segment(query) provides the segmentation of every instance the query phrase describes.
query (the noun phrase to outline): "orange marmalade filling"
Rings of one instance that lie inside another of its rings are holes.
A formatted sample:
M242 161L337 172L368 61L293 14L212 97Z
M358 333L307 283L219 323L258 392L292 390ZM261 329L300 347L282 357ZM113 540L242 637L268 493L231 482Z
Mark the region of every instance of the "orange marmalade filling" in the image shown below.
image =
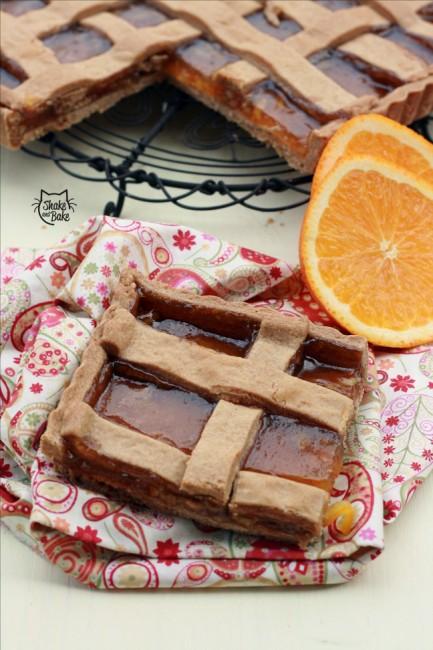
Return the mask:
M349 533L353 527L356 517L356 511L353 505L348 500L344 500L333 504L328 509L325 515L325 520L324 522L326 526L335 525L340 533L345 535Z
M50 35L43 39L44 45L52 50L60 63L71 63L85 60L103 53L109 50L112 46L111 41L98 31L78 25L71 25L63 30L54 34Z
M317 384L345 395L353 399L358 397L362 388L361 368L362 364L362 352L315 338L308 338L303 344L294 363L289 367L289 372L302 379Z
M397 44L415 55L426 63L429 64L433 63L433 40L423 40L421 39L406 33L401 27L395 25L381 32L380 31L380 36ZM430 10L433 15L433 10L431 7ZM426 10L429 9L427 5Z
M205 309L199 309L191 310L189 306L175 301L171 302L153 299L140 293L134 312L138 320L155 329L193 342L221 353L242 357L246 356L256 336L258 325L246 317L240 318L226 313L223 319Z
M263 418L251 450L244 462L243 469L250 470L283 477L312 485L329 491L341 467L343 448L343 443L339 434L322 427L317 426L288 417L266 413Z
M373 68L364 64L359 60L344 54L334 49L319 50L320 51L310 57L308 60L327 76L331 78L342 87L355 96L359 97L365 95L374 95L381 97L391 91L398 84L398 80L386 78L377 71L380 77L375 79Z
M234 356L245 356L250 344L249 339L240 339L226 336L205 330L192 324L185 322L168 318L160 318L154 313L140 319L154 329L171 334L180 338L184 338L205 347L227 354Z
M284 146L290 147L301 154L306 153L308 137L312 130L320 126L319 121L306 113L294 103L286 92L270 80L257 85L249 93L244 94L217 77L212 77L215 71L238 59L215 43L210 43L202 39L198 39L191 44L177 49L164 66L164 71L174 83L222 109L232 110L236 112L236 118L264 131L272 130L274 138Z
M44 8L46 4L45 0L1 0L0 5L0 10L8 13L17 17L29 12L32 11Z
M112 422L132 429L151 437L174 446L187 453L191 453L199 438L203 429L213 410L215 405L196 393L184 389L130 364L120 361L114 361L105 368L89 400L96 413Z
M11 59L1 54L0 57L0 84L10 88L14 88L20 85L28 77L19 64Z

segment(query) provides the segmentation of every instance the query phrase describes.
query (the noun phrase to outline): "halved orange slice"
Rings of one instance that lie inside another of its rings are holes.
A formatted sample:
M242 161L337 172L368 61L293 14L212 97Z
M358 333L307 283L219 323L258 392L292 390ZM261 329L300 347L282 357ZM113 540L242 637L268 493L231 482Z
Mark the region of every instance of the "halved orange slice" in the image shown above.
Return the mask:
M374 344L393 347L410 347L433 340L433 185L394 165L372 157L342 158L323 180L312 197L303 222L300 244L300 257L303 274L312 293L339 324L351 332L362 335Z
M385 160L403 167L417 176L433 184L433 145L412 130L391 119L374 114L356 116L343 124L329 141L322 154L315 172L312 191L314 192L338 160L342 157L365 155L383 158Z

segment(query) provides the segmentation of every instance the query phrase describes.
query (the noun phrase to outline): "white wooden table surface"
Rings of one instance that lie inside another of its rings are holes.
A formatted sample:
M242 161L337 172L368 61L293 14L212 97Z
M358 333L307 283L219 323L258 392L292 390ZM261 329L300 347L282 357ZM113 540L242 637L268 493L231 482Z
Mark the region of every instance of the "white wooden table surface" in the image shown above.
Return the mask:
M370 650L433 650L433 481L432 477L423 487L397 522L386 530L386 550L360 577L343 586L284 590L237 589L181 592L117 593L96 592L80 586L14 539L7 529L1 528L1 650L114 650L137 647L153 650L174 648L182 650L262 649L277 650L289 648L304 650L327 648ZM1 210L2 246L42 246L55 243L69 230L93 214L98 214L107 201L113 198L108 188L69 178L50 163L31 158L25 154L2 151ZM236 208L215 212L190 212L170 206L155 206L127 202L122 216L150 221L177 223L198 228L229 240L291 261L296 253L298 232L303 210L271 215ZM40 191L59 192L66 187L79 205L70 224L44 226L30 205ZM275 222L267 223L270 215Z

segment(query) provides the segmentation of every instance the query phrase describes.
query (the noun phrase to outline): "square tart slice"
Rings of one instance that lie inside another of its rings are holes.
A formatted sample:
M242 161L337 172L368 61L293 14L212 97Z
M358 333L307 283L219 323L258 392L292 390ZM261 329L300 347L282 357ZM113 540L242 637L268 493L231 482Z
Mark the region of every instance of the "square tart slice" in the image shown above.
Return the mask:
M82 357L81 364L50 418L41 442L44 453L53 460L58 470L71 480L115 498L144 505L210 525L290 542L303 547L320 534L332 484L341 469L345 437L362 397L367 365L367 343L360 337L343 335L334 329L316 326L306 319L285 317L274 310L176 291L157 282L148 282L139 273L128 271L122 275L111 307L107 310Z
M370 112L383 114L406 124L428 114L433 108L433 12L430 0L271 0L84 0L0 0L2 38L0 127L2 143L14 149L50 130L63 129L164 77L269 145L297 169L312 171L326 142L342 122L355 115Z

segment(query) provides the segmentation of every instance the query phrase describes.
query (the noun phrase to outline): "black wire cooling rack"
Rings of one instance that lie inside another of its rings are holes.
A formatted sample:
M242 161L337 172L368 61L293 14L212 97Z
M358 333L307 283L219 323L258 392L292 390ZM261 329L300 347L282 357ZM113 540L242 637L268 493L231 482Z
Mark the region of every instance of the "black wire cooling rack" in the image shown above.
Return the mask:
M102 115L95 115L65 131L49 134L38 141L22 148L30 155L51 160L62 170L73 177L92 182L108 184L114 192L114 200L108 202L103 209L105 215L120 216L126 198L153 203L171 203L190 210L217 210L239 204L251 209L270 212L290 209L308 202L310 177L289 168L286 162L238 127L170 85L162 84L147 89L122 101ZM432 116L417 122L413 127L432 142ZM279 206L263 197L270 192L282 194Z

